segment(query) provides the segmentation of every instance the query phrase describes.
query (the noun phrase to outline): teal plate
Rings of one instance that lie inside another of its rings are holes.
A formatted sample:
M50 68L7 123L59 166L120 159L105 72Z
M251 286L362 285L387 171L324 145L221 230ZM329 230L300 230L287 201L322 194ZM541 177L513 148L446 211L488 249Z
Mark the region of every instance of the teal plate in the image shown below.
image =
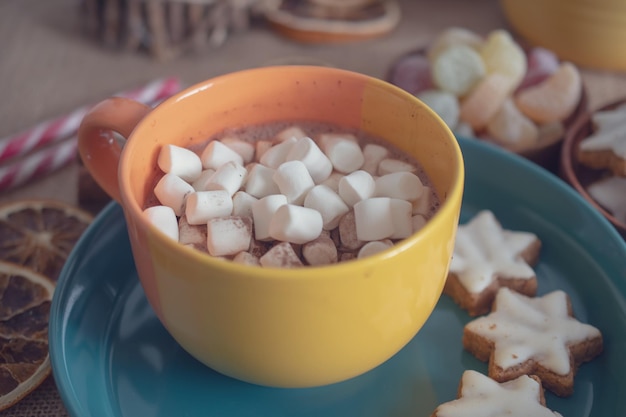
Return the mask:
M248 384L223 376L202 365L181 349L160 324L144 296L135 271L122 210L113 202L98 217L81 239L62 272L53 301L50 320L50 350L54 376L64 403L72 417L100 416L113 417L231 417L265 416L280 417L428 417L438 404L454 399L462 372L468 368L486 373L486 365L464 351L461 344L462 330L469 317L444 295L425 326L407 346L386 362L368 373L341 383L313 389L275 389ZM574 396L565 399L546 393L547 406L567 417L600 416L626 416L626 245L611 225L569 187L546 171L516 156L484 143L460 139L466 162L467 179L461 222L465 222L480 209L491 209L506 228L533 231L544 243L537 270L540 295L559 288L570 294L576 317L601 329L605 341L605 352L592 362L582 365L576 377Z

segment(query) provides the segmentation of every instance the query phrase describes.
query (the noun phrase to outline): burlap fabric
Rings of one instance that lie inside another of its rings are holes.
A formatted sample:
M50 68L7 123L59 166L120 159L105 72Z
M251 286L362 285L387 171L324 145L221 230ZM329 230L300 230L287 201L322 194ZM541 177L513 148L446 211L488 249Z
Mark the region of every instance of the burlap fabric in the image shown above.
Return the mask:
M15 405L7 410L0 412L0 416L5 417L65 417L69 416L61 400L53 378L51 375L34 391Z
M0 137L11 134L48 118L64 114L84 104L94 102L110 94L165 76L178 75L188 85L218 74L271 63L282 63L283 57L299 56L383 78L390 63L401 54L427 43L442 30L453 25L461 25L482 32L507 26L495 0L444 0L435 2L428 0L400 0L403 15L400 26L388 37L347 46L325 45L303 47L281 38L262 28L234 36L221 48L208 50L195 56L160 64L137 54L117 55L87 42L80 32L80 26L77 22L76 0L1 0L0 8L0 86L4 99L0 101ZM0 193L0 203L17 199L46 197L77 204L78 164L73 164L52 175L9 192ZM0 413L0 417L67 417L68 413L62 403L53 379L49 377L43 384L16 405ZM626 74L584 70L583 75L592 109L626 94Z

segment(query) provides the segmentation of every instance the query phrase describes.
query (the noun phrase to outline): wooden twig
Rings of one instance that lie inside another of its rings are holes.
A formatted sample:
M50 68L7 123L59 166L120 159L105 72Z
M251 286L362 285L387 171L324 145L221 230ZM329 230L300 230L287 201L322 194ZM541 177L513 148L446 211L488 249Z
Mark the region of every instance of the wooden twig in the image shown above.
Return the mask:
M107 47L113 48L117 46L120 32L121 15L120 10L120 0L106 0L104 4L104 8L103 33L102 38L103 44Z
M99 19L98 4L98 0L83 0L82 5L82 12L84 16L84 20L83 29L88 36L96 39L99 35L99 30L100 24Z
M160 60L167 60L170 56L168 41L166 34L166 28L164 7L165 7L164 3L153 1L149 1L146 3L148 18L148 25L151 37L150 40L150 50L155 57Z
M263 9L265 4L274 3L279 0L83 0L82 9L86 22L85 29L88 34L99 39L107 47L115 47L130 51L137 51L146 46L151 55L160 60L167 60L189 50L201 50L208 42L215 46L223 45L230 32L243 31L249 27L250 17L254 10L258 12Z
M139 0L128 0L127 10L126 31L126 36L124 48L129 51L134 51L138 50L143 41L146 32L144 22L143 24L142 12L143 2Z
M168 22L170 37L172 44L177 44L181 42L184 38L185 34L185 10L186 4L182 2L177 1L169 2L168 13Z

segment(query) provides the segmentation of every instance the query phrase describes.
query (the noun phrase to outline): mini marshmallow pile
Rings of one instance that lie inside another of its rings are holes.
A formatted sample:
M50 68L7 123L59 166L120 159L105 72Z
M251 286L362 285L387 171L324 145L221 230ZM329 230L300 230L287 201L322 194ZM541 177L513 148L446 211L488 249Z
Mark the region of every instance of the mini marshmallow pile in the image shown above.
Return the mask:
M416 174L417 166L393 157L387 148L370 142L361 148L355 135L344 133L320 134L316 143L297 125L279 132L274 140L260 140L253 143L232 136L210 141L200 154L182 147L167 145L162 148L158 157L158 166L165 173L155 186L154 193L161 205L147 208L144 213L148 220L174 240L207 252L211 255L246 264L279 267L295 267L305 265L322 265L370 255L389 248L395 241L406 238L423 226L431 209L431 191Z

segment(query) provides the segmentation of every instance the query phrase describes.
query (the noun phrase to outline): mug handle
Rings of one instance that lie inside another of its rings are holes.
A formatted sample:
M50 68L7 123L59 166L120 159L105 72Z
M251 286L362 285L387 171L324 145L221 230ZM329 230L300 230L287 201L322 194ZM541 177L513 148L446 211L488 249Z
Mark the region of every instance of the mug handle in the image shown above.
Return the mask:
M118 179L118 170L122 148L122 146L116 139L113 132L119 133L126 141L136 126L153 108L133 100L119 97L111 97L95 105L84 117L78 131L78 150L84 164L98 185L113 199L119 203L121 202L121 196Z

